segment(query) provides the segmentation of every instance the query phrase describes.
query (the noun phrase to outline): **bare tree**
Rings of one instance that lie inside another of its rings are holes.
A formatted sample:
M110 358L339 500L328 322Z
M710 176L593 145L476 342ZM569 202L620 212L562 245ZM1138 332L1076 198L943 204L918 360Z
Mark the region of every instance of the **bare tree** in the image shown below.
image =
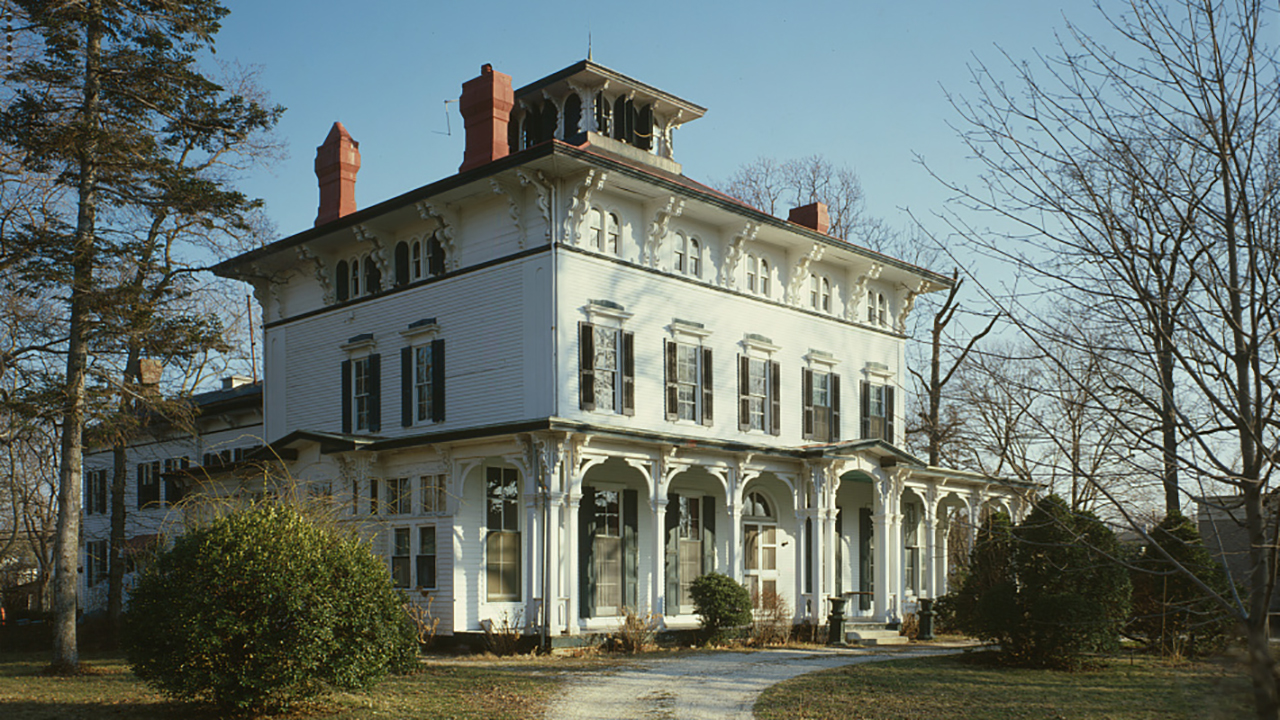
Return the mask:
M963 137L986 172L980 190L951 185L968 207L998 214L997 229L980 231L953 215L953 226L977 249L1012 264L1035 289L1019 296L986 289L1053 367L1062 397L1082 396L1109 414L1124 442L1153 462L1136 462L1134 468L1153 468L1171 509L1179 508L1188 492L1180 478L1194 478L1202 502L1224 494L1238 495L1251 554L1247 599L1198 586L1245 626L1257 715L1275 719L1280 711L1276 664L1268 644L1268 614L1276 569L1275 525L1266 516L1280 430L1277 387L1280 283L1277 111L1280 106L1280 79L1273 50L1263 43L1264 25L1275 13L1256 0L1129 0L1120 15L1106 15L1115 38L1098 39L1069 26L1056 56L1040 56L1035 66L1010 62L1018 82L1001 82L985 65L975 68L975 97L952 100L965 121ZM1140 532L1140 515L1081 461L1076 469ZM1052 350L1065 345L1093 355L1100 364L1076 366ZM1063 332L1050 308L1093 321Z

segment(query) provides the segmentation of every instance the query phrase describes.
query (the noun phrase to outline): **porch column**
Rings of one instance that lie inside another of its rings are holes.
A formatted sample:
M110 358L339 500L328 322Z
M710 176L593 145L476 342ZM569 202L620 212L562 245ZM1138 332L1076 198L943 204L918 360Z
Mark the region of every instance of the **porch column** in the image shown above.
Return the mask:
M829 612L829 608L825 605L826 597L835 591L836 544L839 540L836 534L835 516L836 512L833 508L824 508L821 512L823 519L823 537L824 593L822 597L823 603L820 609L820 614L824 616ZM833 500L835 495L831 493Z
M949 590L948 586L949 568L949 549L948 545L949 527L949 521L944 513L943 517L939 520L936 538L938 562L936 580L937 596L945 595Z
M877 500L873 516L873 554L874 618L879 622L887 622L891 592L890 587L889 559L892 554L890 551L888 515L883 503Z
M523 550L525 563L524 576L524 596L525 600L524 621L526 626L539 627L541 623L538 604L540 599L545 603L545 598L541 598L542 591L541 572L543 565L542 547L543 531L540 507L543 501L536 492L526 492L525 497L526 523L525 541Z
M654 497L652 504L655 522L655 529L653 539L653 558L652 579L650 591L651 597L651 613L666 615L665 602L666 568L665 561L665 517L668 500L665 494L659 497Z
M567 494L567 514L565 526L565 532L567 540L567 564L566 571L567 583L566 594L568 601L566 624L570 635L580 634L580 605L579 590L580 586L579 569L579 539L577 530L579 526L579 507L582 496L580 492ZM570 486L580 488L580 484L575 483Z
M740 584L744 582L744 558L742 519L742 506L740 500L731 496L726 506L729 524L728 543L728 557L729 569L727 574Z
M544 600L544 610L547 614L549 633L563 632L566 618L562 617L563 612L561 583L563 579L563 558L560 550L562 529L561 519L565 493L561 492L551 492L548 510L548 522L546 555L548 559L544 570L547 574L546 590L547 596Z
M794 564L794 594L795 602L794 615L796 619L802 619L808 616L804 606L804 600L806 596L804 590L804 579L806 572L804 547L807 541L804 534L806 511L800 509L800 497L794 497L793 502L796 509L794 514L795 520L792 536L795 540L792 544L794 548L795 559Z
M939 594L936 590L937 586L937 575L936 571L937 561L935 556L936 546L936 504L926 499L924 514L924 530L925 538L923 579L920 597L936 598Z

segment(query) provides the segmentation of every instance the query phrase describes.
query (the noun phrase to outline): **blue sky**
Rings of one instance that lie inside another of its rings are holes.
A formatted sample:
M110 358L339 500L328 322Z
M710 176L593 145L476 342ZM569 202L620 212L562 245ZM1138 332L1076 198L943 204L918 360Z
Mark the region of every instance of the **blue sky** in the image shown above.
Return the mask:
M1000 53L1030 60L1036 50L1052 52L1066 12L1072 20L1096 25L1096 12L1089 4L1003 0L888 2L646 2L642 3L522 2L337 2L333 0L227 0L230 14L218 39L218 58L261 67L260 81L274 101L288 107L279 131L290 147L288 159L248 176L241 188L263 199L281 237L312 227L318 202L313 157L335 119L342 122L360 144L362 163L356 197L361 208L457 172L463 152L462 121L455 104L446 105L485 62L513 76L516 88L585 58L590 34L594 61L708 108L707 115L676 132L676 158L690 177L707 183L727 178L739 165L762 155L782 159L819 153L860 173L871 213L905 227L904 208L926 219L946 202L947 192L915 161L918 154L946 178L973 183L977 170L950 125L959 121L945 94L970 92L970 67L976 60L1007 66Z

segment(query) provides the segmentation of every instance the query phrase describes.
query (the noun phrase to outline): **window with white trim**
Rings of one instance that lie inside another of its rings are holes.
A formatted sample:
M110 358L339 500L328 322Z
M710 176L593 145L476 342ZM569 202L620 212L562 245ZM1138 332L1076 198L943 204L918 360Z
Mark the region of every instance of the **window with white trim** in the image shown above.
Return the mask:
M748 587L755 605L760 605L761 595L777 594L777 568L778 544L777 521L769 500L759 492L748 493L743 509L744 523L744 567Z
M397 527L392 529L393 537L390 567L393 586L397 588L407 588L411 586L410 569L411 547L411 529L407 527Z
M895 441L894 415L895 411L895 388L891 385L865 381L861 383L862 403L862 438L867 439L882 439L890 443Z
M802 375L802 409L803 417L802 438L821 442L837 442L840 436L840 377L822 365L821 369L803 368Z
M683 320L674 320L670 328L676 339L664 341L665 418L670 421L690 421L708 425L713 424L713 361L711 348L701 344L711 334L701 324Z
M921 569L919 540L920 536L920 515L918 506L914 503L905 503L903 507L904 512L903 519L904 575L906 590L909 594L918 595L920 591L920 574Z
M84 506L86 515L103 514L109 512L108 501L108 472L105 468L104 469L90 470L85 473L85 482L86 488Z
M687 601L691 598L690 588L694 580L702 575L704 565L702 535L703 531L702 504L700 497L691 497L683 494L678 497L679 515L677 530L679 571L681 597Z
M517 601L521 598L520 579L521 533L519 523L519 494L518 471L510 468L488 467L486 471L486 509L487 523L486 546L486 597L490 602Z
M396 515L407 515L412 513L412 501L411 482L409 478L390 478L385 481L387 493L386 504L386 513Z
M425 514L446 512L446 476L442 474L421 475L420 482L420 502L421 512Z
M365 254L338 261L334 272L336 297L339 302L375 294L382 291L381 270L372 254Z
M137 508L157 507L162 505L160 489L160 460L137 464Z
M761 336L750 334L744 342L749 354L738 355L739 390L739 430L744 432L759 431L776 435L780 434L780 364L769 357L770 352L777 349Z
M428 590L437 589L437 542L435 525L418 526L418 547L415 565L416 575L416 585L419 589Z
M366 356L352 361L353 403L354 410L353 427L356 432L371 430L373 399L373 384L370 357Z
M85 573L87 587L94 587L108 578L109 572L108 554L109 548L107 539L86 542Z
M630 315L617 308L606 308L592 304L587 310L593 321L579 323L579 378L580 408L587 411L633 415L635 410L635 381L634 334L621 329L621 323Z

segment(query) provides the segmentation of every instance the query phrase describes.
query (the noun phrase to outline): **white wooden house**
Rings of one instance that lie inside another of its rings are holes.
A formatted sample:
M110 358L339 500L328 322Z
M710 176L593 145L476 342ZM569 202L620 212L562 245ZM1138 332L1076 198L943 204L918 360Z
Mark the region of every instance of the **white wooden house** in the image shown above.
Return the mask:
M513 91L510 77L487 66L462 88L467 150L459 173L358 211L353 200L359 146L339 123L317 153L321 206L315 227L220 264L217 273L252 283L265 323L264 440L287 462L288 480L334 498L356 520L367 522L397 584L426 593L444 634L477 631L483 621L518 617L555 635L609 630L626 608L661 614L670 627L696 625L687 587L700 574L717 571L784 598L800 620L828 613L827 597L855 592L854 614L888 622L946 588L946 534L939 519L958 506L974 516L989 502L1017 511L1017 491L983 476L927 466L902 450L905 322L918 295L949 287L950 278L828 236L825 207L811 204L781 221L686 177L673 152L673 132L705 109L587 60Z

